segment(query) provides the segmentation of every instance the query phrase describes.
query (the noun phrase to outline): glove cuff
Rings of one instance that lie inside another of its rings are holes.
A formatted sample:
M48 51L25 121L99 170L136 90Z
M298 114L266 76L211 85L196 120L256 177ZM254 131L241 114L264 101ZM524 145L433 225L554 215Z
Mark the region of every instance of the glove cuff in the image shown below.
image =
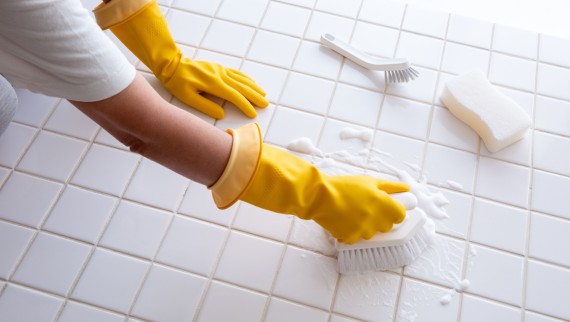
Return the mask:
M112 27L135 15L157 0L112 0L111 2L99 4L93 11L98 25L104 30Z
M262 142L261 131L257 123L252 123L234 130L229 128L228 133L233 136L232 148L227 166L219 179L212 186L208 187L211 191L216 206L221 209L225 209L233 205L243 194L249 186L257 170L261 156L262 146Z

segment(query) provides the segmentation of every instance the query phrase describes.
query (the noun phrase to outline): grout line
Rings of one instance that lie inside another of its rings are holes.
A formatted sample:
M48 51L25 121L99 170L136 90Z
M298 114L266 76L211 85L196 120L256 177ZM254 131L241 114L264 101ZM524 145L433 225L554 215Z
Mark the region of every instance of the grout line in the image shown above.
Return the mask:
M539 65L540 50L542 38L541 34L539 34L536 54L535 77L533 103L532 116L531 114L532 122L532 127L529 132L530 138L530 145L529 186L527 194L527 206L528 210L527 215L527 227L525 239L525 246L522 279L522 293L521 304L522 312L521 316L523 322L526 320L526 314L528 278L528 270L530 250L532 221L532 196L535 167L534 164L534 153L535 135L536 107L537 97Z
M401 296L405 278L404 273L405 266L399 269L399 279L395 297L394 301L395 303L392 313L392 321L396 322L398 315L400 307ZM393 57L395 57L398 51L403 30L403 26L405 21L407 17L408 12L409 4L406 4L403 11L398 32L398 35L395 46L394 45ZM379 131L378 130L379 125L383 110L386 95L389 95L386 93L389 87L388 78L385 71L384 73L384 87L383 92L384 94L381 101L381 108L378 114L376 122L375 130ZM377 135L374 135L371 144L373 147ZM369 163L370 159L370 153L366 162ZM434 90L437 91L437 86ZM442 58L443 56L443 49L442 51ZM437 78L436 83L437 85ZM425 150L425 143L424 148Z

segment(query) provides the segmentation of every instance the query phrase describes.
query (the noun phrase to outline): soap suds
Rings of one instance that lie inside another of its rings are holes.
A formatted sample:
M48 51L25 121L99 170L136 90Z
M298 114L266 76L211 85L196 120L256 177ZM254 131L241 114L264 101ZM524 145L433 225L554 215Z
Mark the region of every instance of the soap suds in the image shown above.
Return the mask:
M339 135L342 140L354 139L358 139L364 142L368 142L372 140L373 132L370 130L357 130L352 128L346 127L341 130L341 131Z
M309 138L303 137L290 142L286 147L290 150L295 152L307 154L320 156L322 153L319 149L315 147L313 143Z
M463 191L463 186L462 184L452 180L447 180L445 185L453 189L461 191L462 189Z
M286 147L292 151L310 156L310 162L329 175L368 175L379 177L393 176L397 180L407 183L410 187L410 191L418 200L417 208L428 216L428 223L432 228L435 236L435 221L449 218L446 208L450 201L440 192L428 187L426 176L419 176L421 168L415 164L404 163L410 170L418 174L418 180L405 170L400 169L385 160L392 158L392 155L374 148L362 150L356 153L343 150L326 153L315 147L311 140L306 138L302 138L293 141ZM443 283L453 287L438 300L441 305L448 305L457 293L465 291L470 285L469 280L459 278L465 249L446 238L435 238L434 244L412 264L406 267L406 275L419 277L430 276ZM394 305L394 303L378 302L382 299L394 299L385 290L387 285L382 285L387 282L374 274L343 276L351 281L340 289L338 296L348 298L358 298L358 302L368 306L373 305ZM326 255L332 255L337 254L333 239L319 226L311 221L296 220L294 229L291 236L290 242ZM367 142L369 136L361 131L345 128L340 133L341 139L350 139L357 138ZM414 321L418 315L413 309L415 305L403 302L399 313L399 317L405 317L407 321ZM462 185L452 180L447 180L446 185L457 190L462 190ZM477 251L471 246L469 252L470 257L475 256ZM329 276L328 272L323 271L323 276ZM432 293L433 301L437 302ZM304 261L308 259L303 256Z
M451 302L453 298L457 293L455 289L451 289L445 294L441 297L440 302L443 305L447 305Z

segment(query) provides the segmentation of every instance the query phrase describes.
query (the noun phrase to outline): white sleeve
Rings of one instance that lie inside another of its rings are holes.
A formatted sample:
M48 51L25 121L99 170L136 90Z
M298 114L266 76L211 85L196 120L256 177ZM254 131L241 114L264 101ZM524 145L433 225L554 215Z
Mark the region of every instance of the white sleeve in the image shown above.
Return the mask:
M96 101L110 97L120 92L132 82L136 72L134 66L129 62L115 45L104 33L90 16L79 0L0 0L0 73L16 87L21 87L47 95L85 102Z

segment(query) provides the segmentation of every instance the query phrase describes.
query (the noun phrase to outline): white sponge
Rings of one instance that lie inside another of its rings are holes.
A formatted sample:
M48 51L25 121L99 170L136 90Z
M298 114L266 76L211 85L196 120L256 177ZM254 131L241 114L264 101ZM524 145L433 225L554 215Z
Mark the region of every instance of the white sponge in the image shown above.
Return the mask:
M475 130L481 138L490 152L496 152L523 138L531 124L530 116L515 102L492 86L481 71L473 71L457 77L447 82L440 98L452 114Z

